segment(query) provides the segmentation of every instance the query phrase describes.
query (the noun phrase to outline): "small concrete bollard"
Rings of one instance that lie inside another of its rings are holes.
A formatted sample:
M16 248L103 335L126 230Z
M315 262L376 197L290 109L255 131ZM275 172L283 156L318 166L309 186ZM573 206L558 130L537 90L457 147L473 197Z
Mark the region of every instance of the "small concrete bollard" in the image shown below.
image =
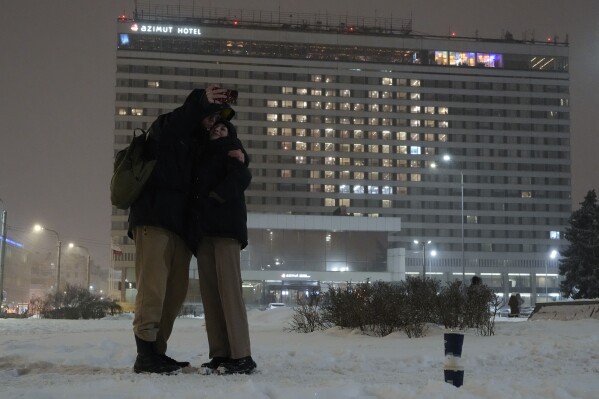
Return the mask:
M460 333L444 333L445 354L444 375L445 381L452 384L457 387L463 386L464 373L463 366L461 362L461 357L464 338L464 335Z

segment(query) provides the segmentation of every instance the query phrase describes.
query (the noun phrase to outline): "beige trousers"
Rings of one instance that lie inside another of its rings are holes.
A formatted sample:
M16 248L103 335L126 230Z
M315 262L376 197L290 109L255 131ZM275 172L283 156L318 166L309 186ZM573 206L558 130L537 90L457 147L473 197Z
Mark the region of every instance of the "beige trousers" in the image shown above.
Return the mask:
M135 304L135 316L133 322L133 328L135 335L145 341L156 342L157 353L165 353L168 341L173 329L174 322L186 297L189 279L189 266L191 258L191 252L183 240L176 234L162 228L150 226L137 226L133 232L135 241L136 253L135 266L137 294Z
M246 309L242 294L240 267L240 245L237 240L228 238L210 237L203 237L198 249L198 271L200 286L200 290L204 308L206 327L209 345L209 357L226 357L237 359L251 355L250 342Z

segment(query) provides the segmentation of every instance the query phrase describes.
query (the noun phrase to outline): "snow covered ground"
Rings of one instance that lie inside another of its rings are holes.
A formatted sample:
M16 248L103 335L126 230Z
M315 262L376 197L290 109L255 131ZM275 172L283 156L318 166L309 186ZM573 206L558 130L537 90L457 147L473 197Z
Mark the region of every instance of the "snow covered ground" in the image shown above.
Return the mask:
M465 375L464 386L457 388L443 381L444 345L442 328L431 327L425 338L409 339L401 332L382 338L362 335L358 332L334 328L310 334L287 332L285 328L292 313L289 308L264 311L252 310L249 314L253 353L260 372L247 376L203 376L192 370L173 376L137 375L132 372L135 350L131 326L132 316L127 314L114 319L84 321L0 319L0 398L55 399L72 398L153 398L300 399L315 398L338 399L366 398L395 399L421 398L440 399L480 398L499 399L540 399L599 398L599 320L593 319L571 321L510 319L498 318L495 336L482 337L466 331L463 352ZM188 360L196 367L207 359L207 346L203 318L180 318L176 322L168 354L180 360Z

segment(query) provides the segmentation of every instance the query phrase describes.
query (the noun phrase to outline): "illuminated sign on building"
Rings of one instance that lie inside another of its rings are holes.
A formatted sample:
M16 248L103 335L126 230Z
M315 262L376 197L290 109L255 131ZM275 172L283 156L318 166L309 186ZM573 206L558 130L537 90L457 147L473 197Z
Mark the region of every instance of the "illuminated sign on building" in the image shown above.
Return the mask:
M153 33L174 35L189 36L200 36L201 32L200 28L194 27L177 26L169 25L146 24L140 23L135 23L131 25L131 31L135 33Z

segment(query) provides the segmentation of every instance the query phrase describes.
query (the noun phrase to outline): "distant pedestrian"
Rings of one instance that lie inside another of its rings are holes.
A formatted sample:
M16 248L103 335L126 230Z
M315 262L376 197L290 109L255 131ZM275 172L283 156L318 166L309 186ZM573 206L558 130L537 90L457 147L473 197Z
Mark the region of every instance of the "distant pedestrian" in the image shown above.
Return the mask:
M482 279L478 276L473 276L471 280L471 285L475 286L483 284L482 283Z
M512 294L508 302L508 306L510 307L510 312L509 317L519 317L521 306L524 302L524 301L519 293L515 294Z

